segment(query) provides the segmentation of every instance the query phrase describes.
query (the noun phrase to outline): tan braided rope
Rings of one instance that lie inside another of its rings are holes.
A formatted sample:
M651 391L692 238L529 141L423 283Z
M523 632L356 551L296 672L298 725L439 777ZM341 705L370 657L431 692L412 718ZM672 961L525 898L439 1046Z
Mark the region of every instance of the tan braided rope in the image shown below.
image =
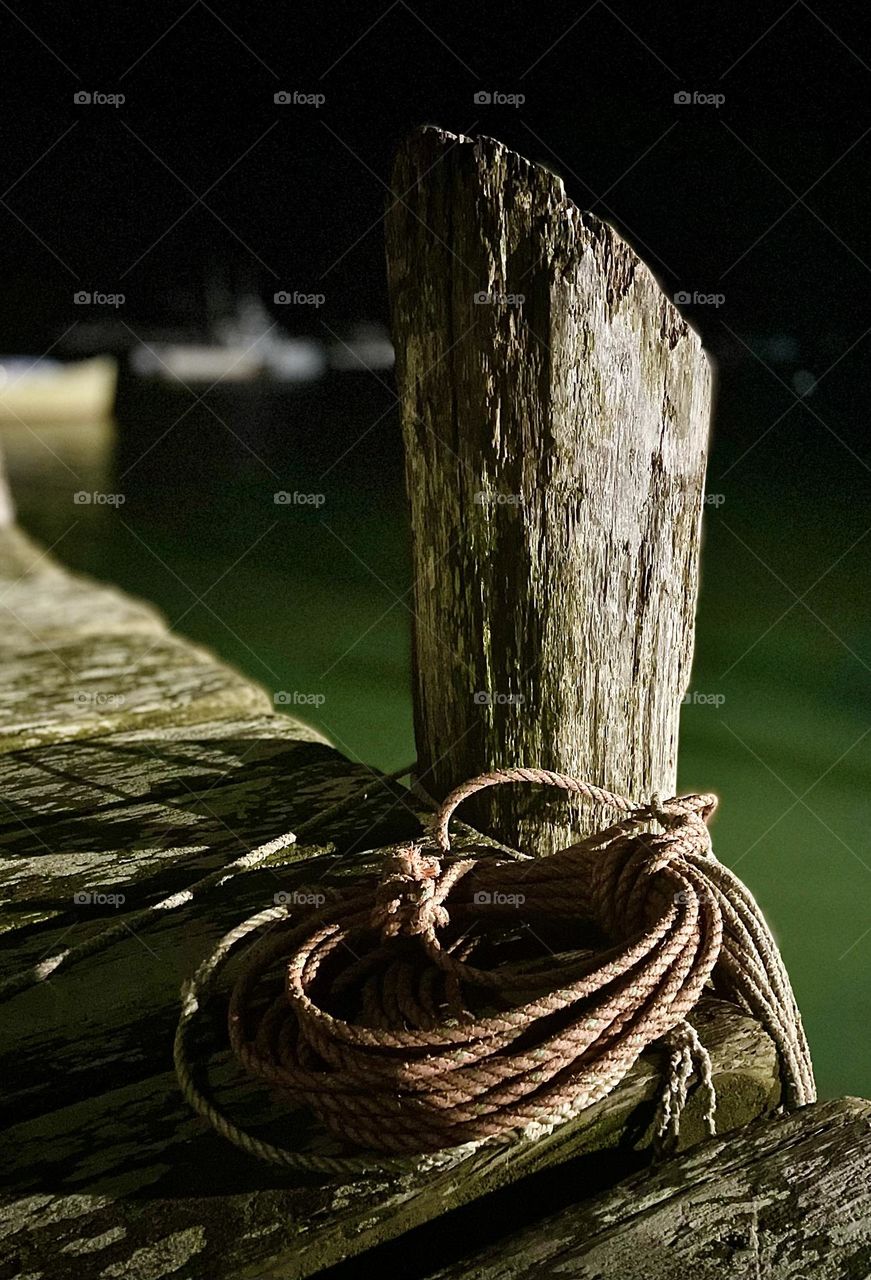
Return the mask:
M230 932L185 988L174 1057L184 1095L222 1134L253 1154L296 1168L349 1172L431 1161L488 1142L538 1137L610 1093L648 1046L661 1041L669 1057L655 1128L662 1142L674 1140L693 1074L703 1092L705 1118L713 1132L714 1097L709 1058L687 1017L707 986L759 1019L778 1047L786 1106L815 1100L812 1067L798 1009L776 945L749 891L713 854L706 821L717 804L712 795L689 795L642 806L575 778L538 769L511 769L482 775L459 787L443 802L426 837L390 849L380 881L357 885L296 923L284 907L268 908ZM335 1137L379 1155L324 1157L293 1152L244 1133L202 1092L190 1063L192 1029L234 947L266 928L270 931L249 949L229 999L230 1046L247 1072L276 1088L295 1107L309 1107ZM483 788L519 781L555 786L622 814L621 821L547 858L519 861L451 857L448 827L457 805ZM534 937L556 927L563 941L543 957L495 945L523 925ZM591 926L602 940L590 947Z

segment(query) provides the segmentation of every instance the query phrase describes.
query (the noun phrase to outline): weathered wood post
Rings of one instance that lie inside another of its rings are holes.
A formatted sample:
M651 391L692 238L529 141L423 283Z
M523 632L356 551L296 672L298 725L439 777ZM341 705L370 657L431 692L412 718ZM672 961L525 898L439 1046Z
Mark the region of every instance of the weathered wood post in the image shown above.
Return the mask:
M415 133L397 155L387 226L388 267L413 531L415 716L421 783L436 798L485 767L531 764L573 773L638 799L674 790L680 705L690 672L711 383L710 369L698 339L662 292L652 274L611 227L572 205L559 178L488 138L470 140L428 126ZM478 799L470 820L520 846L550 852L602 815L572 814L564 798L532 788L496 788Z

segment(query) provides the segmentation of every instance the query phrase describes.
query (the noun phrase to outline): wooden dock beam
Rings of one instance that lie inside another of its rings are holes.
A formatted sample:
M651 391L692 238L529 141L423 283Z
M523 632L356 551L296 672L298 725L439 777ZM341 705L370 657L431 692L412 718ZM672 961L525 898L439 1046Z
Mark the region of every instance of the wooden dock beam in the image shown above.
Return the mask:
M565 1209L427 1276L427 1280L527 1280L554 1276L568 1280L672 1280L686 1276L707 1280L862 1280L871 1273L871 1103L854 1097L813 1104L785 1118L761 1119L739 1133L700 1145L686 1155L627 1179L609 1191Z
M435 797L484 768L523 764L573 773L637 799L674 791L680 706L690 673L711 387L710 369L697 336L681 318L644 264L611 227L572 205L559 178L489 138L469 139L427 126L413 135L398 154L387 221L388 268L412 522L415 587L414 688L419 777ZM597 823L602 815L574 814L563 797L523 788L497 788L468 807L469 820L519 847L551 851Z

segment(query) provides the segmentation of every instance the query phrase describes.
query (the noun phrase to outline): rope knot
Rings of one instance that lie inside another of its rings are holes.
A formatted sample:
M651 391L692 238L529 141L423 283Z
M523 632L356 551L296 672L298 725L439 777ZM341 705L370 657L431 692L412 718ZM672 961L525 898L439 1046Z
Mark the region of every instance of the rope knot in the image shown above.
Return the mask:
M442 884L442 869L438 858L424 853L419 842L395 847L385 859L382 875L375 894L376 900L371 919L372 927L380 930L384 939L401 935L412 936L432 933L438 928L445 928L449 921L448 911L442 903L447 889Z
M682 855L693 853L706 857L713 857L713 847L707 823L717 806L717 797L709 793L692 793L665 799L655 795L650 803L637 811L635 816L644 820L654 820L664 828L663 834L649 838L651 850L656 850L649 869L657 871Z
M647 803L633 808L626 820L613 829L614 837L608 847L609 854L594 873L591 882L591 903L594 915L613 940L624 940L659 917L666 899L688 906L690 899L704 901L707 912L707 896L697 886L691 889L685 877L693 874L690 864L697 859L715 859L706 820L716 806L716 797L709 794L691 794L666 798L656 795ZM643 830L651 823L657 824L656 831Z
M643 813L648 814L668 829L688 823L697 828L706 824L718 805L717 797L709 793L694 793L665 799L655 795L649 805L644 808Z

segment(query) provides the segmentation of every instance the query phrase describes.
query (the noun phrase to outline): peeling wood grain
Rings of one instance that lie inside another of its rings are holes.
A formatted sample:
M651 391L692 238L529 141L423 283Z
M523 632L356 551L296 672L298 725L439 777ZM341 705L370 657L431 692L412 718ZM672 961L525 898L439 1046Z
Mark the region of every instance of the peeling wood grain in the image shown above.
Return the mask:
M386 225L393 326L412 518L415 579L415 689L418 753L429 791L438 796L483 768L525 763L573 773L635 798L674 790L680 704L690 673L710 399L710 370L697 336L676 312L650 272L611 227L572 205L559 178L488 138L468 139L427 126L400 149ZM522 848L554 850L600 818L585 812L572 821L567 801L521 788L503 788L474 798L469 820Z
M712 1280L866 1280L871 1272L871 1101L844 1099L806 1107L787 1117L762 1120L725 1141L712 1140L654 1170L619 1183L614 1189L510 1236L462 1262L430 1274L430 1280L673 1280L689 1276Z

